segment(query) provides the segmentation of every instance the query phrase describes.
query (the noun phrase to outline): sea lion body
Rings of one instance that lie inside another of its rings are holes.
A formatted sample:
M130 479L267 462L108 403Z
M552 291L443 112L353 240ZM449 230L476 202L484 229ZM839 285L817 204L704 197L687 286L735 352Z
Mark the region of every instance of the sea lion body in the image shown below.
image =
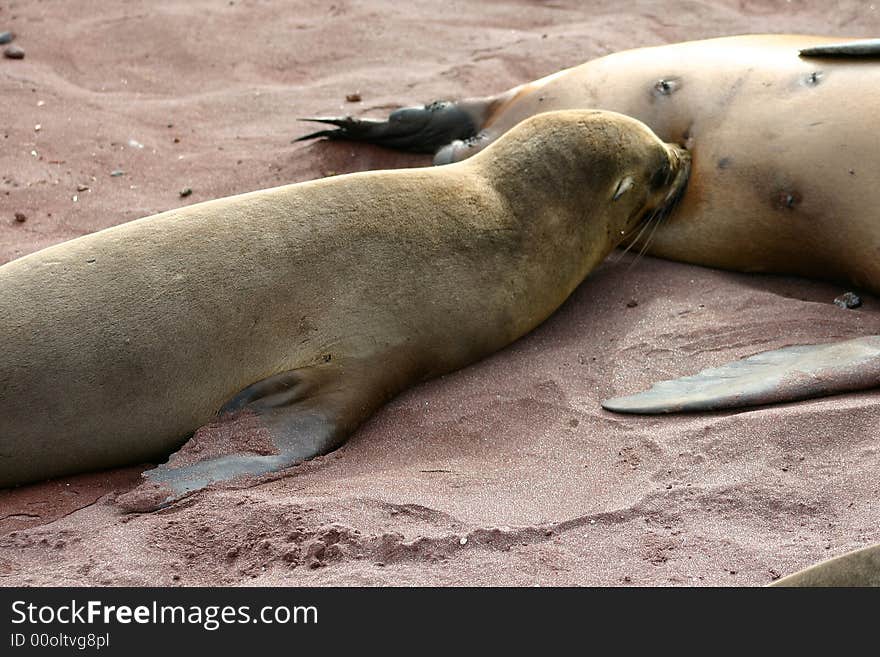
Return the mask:
M599 112L570 112L537 116L476 158L452 167L362 173L260 191L170 211L53 246L0 267L0 342L5 346L0 368L0 486L163 457L222 409L254 413L269 436L270 448L261 455L223 457L182 469L160 468L154 478L169 496L240 474L260 474L333 449L382 403L409 385L462 367L508 344L541 323L644 215L665 202L683 185L687 159L629 117ZM626 194L617 193L622 179L628 180Z
M802 57L799 50L848 40L796 35L749 35L681 43L615 53L492 96L453 103L448 110L440 103L424 114L425 128L409 119L415 130L406 145L413 147L427 134L436 139L431 120L455 109L460 121L470 120L472 138L446 144L435 156L438 163L463 160L482 149L524 119L536 113L562 109L595 108L616 111L642 120L665 141L687 146L694 160L687 192L672 217L657 228L647 246L648 254L690 263L740 271L786 273L843 281L880 294L880 191L875 177L880 168L880 134L876 111L880 104L880 47L855 48L859 57ZM369 126L405 125L364 123L361 134L346 134L347 122L335 134L325 131L318 135L371 139ZM416 109L407 109L401 117L419 116Z

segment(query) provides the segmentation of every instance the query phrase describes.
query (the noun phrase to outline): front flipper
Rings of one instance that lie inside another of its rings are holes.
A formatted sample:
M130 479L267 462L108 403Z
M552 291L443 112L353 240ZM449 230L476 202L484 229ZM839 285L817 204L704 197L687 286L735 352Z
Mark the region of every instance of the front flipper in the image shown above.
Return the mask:
M687 377L657 383L650 390L633 395L611 399L601 403L605 409L619 413L655 414L691 411L713 411L800 400L880 386L880 336L870 336L833 344L795 346L762 353Z
M293 140L300 141L322 138L337 140L362 141L402 151L433 154L442 147L456 140L466 140L476 135L481 121L473 104L438 101L421 107L401 108L391 113L387 120L359 119L351 117L301 119L332 125L337 128L318 131Z
M200 428L190 440L165 463L143 474L145 482L131 492L117 498L118 504L128 511L147 511L162 508L188 494L215 483L246 479L278 471L336 449L385 399L386 395L356 367L322 365L284 372L255 383L240 392L221 409L219 421Z
M854 41L819 45L802 49L799 51L800 57L832 57L855 58L873 58L880 57L880 39L866 39Z
M860 549L814 565L778 580L770 585L776 587L880 587L880 545L875 545Z

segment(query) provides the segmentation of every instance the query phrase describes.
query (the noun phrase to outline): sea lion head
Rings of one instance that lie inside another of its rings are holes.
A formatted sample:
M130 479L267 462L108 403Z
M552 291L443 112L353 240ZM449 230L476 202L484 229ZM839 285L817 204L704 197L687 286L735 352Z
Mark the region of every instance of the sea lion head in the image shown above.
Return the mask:
M615 112L592 110L548 112L531 117L516 126L494 144L470 160L490 171L495 185L509 200L512 207L545 232L548 227L562 234L572 234L559 224L567 221L592 244L591 250L604 255L623 241L632 240L667 215L684 192L690 171L690 154L679 146L665 143L640 121Z

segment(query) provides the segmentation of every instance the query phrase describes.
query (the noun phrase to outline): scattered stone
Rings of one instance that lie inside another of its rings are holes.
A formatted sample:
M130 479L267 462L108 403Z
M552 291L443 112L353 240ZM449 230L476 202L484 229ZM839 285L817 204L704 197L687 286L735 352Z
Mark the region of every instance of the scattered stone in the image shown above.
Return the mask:
M17 223L23 223L25 222L27 218L25 214L20 212L17 212L14 214L14 218Z
M851 309L860 307L862 304L861 298L853 292L845 292L845 293L835 298L833 303L838 306L845 309Z
M459 539L459 544L463 546L467 544L468 540L467 537L463 537Z
M36 124L34 127L34 131L37 132L39 132L42 128L41 124Z
M179 195L182 199L191 195L193 191L190 187L186 187L179 192Z
M14 34L10 31L4 31L0 33L0 45L4 45L10 43L14 38Z
M347 102L359 102L363 99L362 98L361 94L357 92L349 94L347 94L345 98Z
M18 46L14 45L9 45L4 51L4 56L9 59L17 59L19 60L25 58L25 51Z
M120 170L115 170L110 173L111 177L117 177L122 176L124 175L124 171Z
M637 307L638 303L636 299L631 299L626 303L626 307L631 308Z
M78 184L76 188L78 192L82 192L87 191L90 189L88 185L82 184Z

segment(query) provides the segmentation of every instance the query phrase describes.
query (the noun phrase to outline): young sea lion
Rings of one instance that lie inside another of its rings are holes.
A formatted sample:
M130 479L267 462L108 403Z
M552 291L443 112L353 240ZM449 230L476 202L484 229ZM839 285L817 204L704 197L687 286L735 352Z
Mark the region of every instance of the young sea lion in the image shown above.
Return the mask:
M502 348L542 323L617 244L674 203L686 183L690 157L677 146L667 146L640 122L616 113L582 110L536 115L476 157L450 167L360 173L275 188L193 205L114 227L39 251L0 267L0 456L0 486L164 457L198 428L224 416L212 431L230 444L225 451L209 444L146 474L155 487L128 497L129 508L152 508L215 481L275 471L336 448L386 400L415 383L458 369Z

